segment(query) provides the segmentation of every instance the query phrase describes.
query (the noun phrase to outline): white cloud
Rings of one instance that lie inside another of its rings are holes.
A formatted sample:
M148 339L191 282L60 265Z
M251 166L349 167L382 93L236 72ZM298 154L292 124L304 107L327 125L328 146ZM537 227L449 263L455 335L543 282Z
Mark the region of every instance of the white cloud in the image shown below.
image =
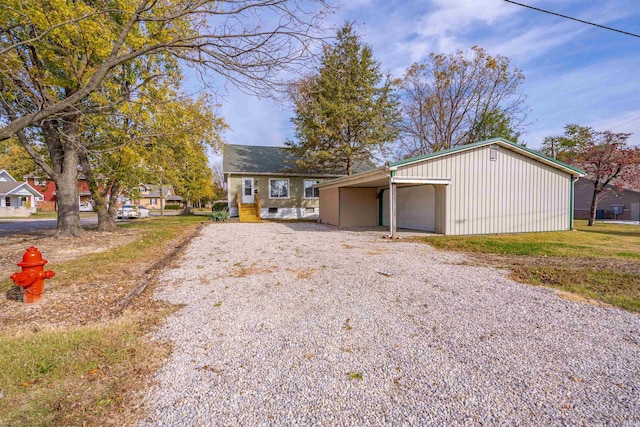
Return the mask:
M562 134L564 126L569 122L592 127L598 130L610 130L618 132L629 132L635 134L628 140L631 145L640 145L640 112L638 108L640 100L640 84L637 79L637 74L640 67L640 61L633 56L600 62L563 72L557 71L550 72L540 68L525 84L525 92L529 94L529 104L534 108L530 118L536 121L531 131L525 136L525 140L534 148L539 147L545 136Z
M485 1L469 0L435 0L431 3L435 6L435 10L431 11L427 14L419 21L417 31L421 35L427 37L435 37L439 39L446 39L453 35L463 34L468 30L470 25L480 23L487 25L491 25L502 19L514 14L516 11L507 3L500 0L489 0Z

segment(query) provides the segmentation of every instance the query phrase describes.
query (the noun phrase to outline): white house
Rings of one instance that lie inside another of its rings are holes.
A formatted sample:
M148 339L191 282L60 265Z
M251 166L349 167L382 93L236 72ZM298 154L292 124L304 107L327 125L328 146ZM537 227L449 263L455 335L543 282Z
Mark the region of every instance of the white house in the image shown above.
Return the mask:
M43 195L26 182L18 182L4 169L0 171L0 217L27 217L36 211L36 201L43 201Z

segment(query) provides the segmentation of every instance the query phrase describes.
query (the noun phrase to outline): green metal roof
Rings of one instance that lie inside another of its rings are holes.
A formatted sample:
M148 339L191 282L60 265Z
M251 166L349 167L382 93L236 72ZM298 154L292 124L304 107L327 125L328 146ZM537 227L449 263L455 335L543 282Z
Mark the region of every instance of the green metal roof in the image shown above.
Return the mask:
M522 150L547 161L555 164L563 169L568 169L582 176L585 175L585 171L547 156L537 151L528 148L524 146L510 141L503 138L498 137L456 147L427 154L410 158L388 164L390 167L394 167L429 159L447 155L479 147L496 143L502 143L502 145L510 146L517 150Z

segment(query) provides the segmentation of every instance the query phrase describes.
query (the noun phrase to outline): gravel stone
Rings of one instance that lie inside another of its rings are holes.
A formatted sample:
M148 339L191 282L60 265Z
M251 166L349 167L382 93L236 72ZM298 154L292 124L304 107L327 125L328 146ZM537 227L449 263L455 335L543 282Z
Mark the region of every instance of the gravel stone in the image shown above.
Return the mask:
M559 298L553 290L516 283L507 278L504 271L467 265L463 254L437 251L424 244L381 239L379 233L346 231L315 223L218 223L207 226L185 251L180 267L164 271L155 298L185 305L156 331L153 339L171 341L175 347L165 367L158 372L143 401L149 415L140 426L240 425L245 426L293 425L308 426L425 425L640 426L640 316L619 309L587 305Z

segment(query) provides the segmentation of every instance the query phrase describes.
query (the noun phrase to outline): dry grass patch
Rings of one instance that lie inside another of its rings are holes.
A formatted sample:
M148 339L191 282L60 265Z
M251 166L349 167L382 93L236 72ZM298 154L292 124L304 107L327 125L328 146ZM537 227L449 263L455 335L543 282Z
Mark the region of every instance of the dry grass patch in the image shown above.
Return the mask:
M295 269L288 268L287 271L292 273L295 274L296 278L299 279L308 279L312 277L314 273L318 271L318 269L317 268Z
M253 262L250 266L245 266L244 263L239 263L235 264L233 270L229 274L230 277L238 277L238 278L261 274L274 272L278 270L278 265L264 266L257 262Z
M631 311L640 312L640 227L633 225L598 223L589 228L585 221L576 221L576 231L476 236L442 236L424 237L417 239L440 249L466 252L476 263L510 270L512 278L520 282L557 288L566 294L576 294L583 300L614 305Z
M144 337L148 331L148 319L131 314L110 323L76 328L54 329L0 336L0 346L3 350L0 354L0 387L4 393L0 418L6 425L21 426L82 425L123 425L142 415L131 408L132 392L143 390L149 375L159 367L170 350L167 345L152 344Z
M49 243L50 236L32 236L14 237L20 245L44 247L49 244L55 244L44 257L53 260L46 266L56 272L56 276L45 284L45 294L38 304L25 304L4 298L0 300L0 388L3 395L0 407L0 425L24 426L75 425L133 425L144 416L139 409L140 392L147 386L151 373L161 364L169 350L167 345L148 342L147 333L176 307L152 300L150 292L143 293L125 312L115 314L114 307L143 279L154 276L147 273L151 266L192 233L201 220L189 217L167 217L159 220L135 222L112 234L88 232L80 239L59 239ZM13 290L11 281L6 280L1 283L5 290ZM84 250L75 252L76 245Z

